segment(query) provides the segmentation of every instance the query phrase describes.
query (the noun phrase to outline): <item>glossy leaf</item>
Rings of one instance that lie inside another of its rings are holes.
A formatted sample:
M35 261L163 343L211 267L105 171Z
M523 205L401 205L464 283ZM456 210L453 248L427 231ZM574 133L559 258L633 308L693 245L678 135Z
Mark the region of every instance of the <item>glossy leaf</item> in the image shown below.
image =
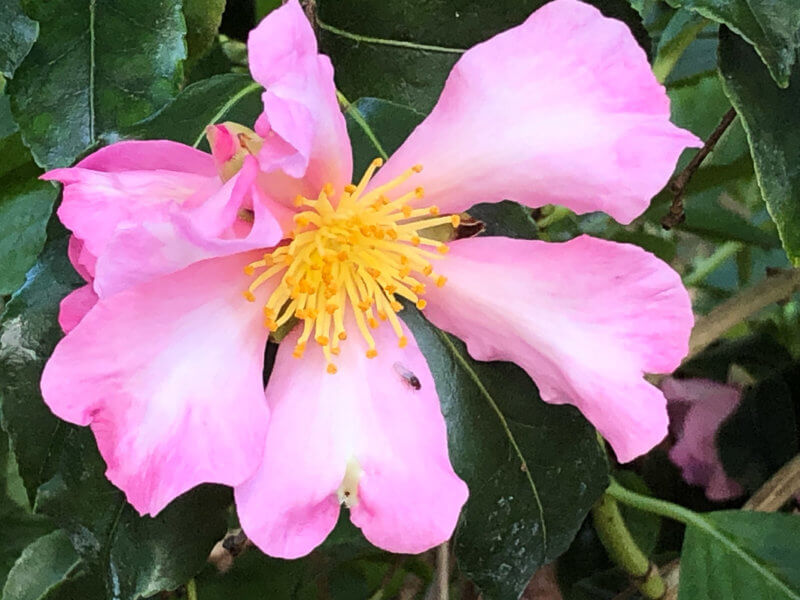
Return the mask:
M61 530L56 530L50 534L40 537L25 549L11 571L3 589L2 597L6 600L38 600L48 597L63 584L69 575L78 567L80 560L67 535Z
M778 600L800 600L800 564L797 559L797 541L800 536L800 520L795 515L739 511L723 511L702 515L708 526L702 529L692 525L688 525L681 557L679 600L746 600L763 599Z
M37 23L26 16L22 10L19 0L5 0L0 6L0 74L8 78L12 77L16 69L28 53L36 40L39 28Z
M195 83L189 86L178 95L173 102L151 118L125 131L122 136L130 138L155 139L167 139L206 149L205 129L208 125L231 120L251 127L262 110L261 97L262 88L247 75L230 73L219 75Z
M225 0L183 0L183 10L186 23L186 38L188 61L189 66L193 64L209 51L213 44L222 19L222 15L225 8Z
M607 467L604 454L593 429L573 407L546 405L540 400L535 386L523 371L510 363L480 363L471 358L462 342L430 325L418 312L408 309L402 315L414 334L431 368L448 427L450 457L456 471L469 485L470 497L462 513L455 536L454 548L461 570L478 584L489 598L517 599L536 569L557 557L567 549L587 513L607 484Z
M44 252L25 283L8 304L0 327L0 394L3 398L2 422L10 437L28 493L36 498L36 510L49 516L67 531L87 570L87 575L69 583L77 589L104 588L108 597L127 599L151 595L165 589L173 589L183 583L201 568L213 544L224 535L230 492L223 488L205 486L183 495L155 518L141 517L125 502L124 495L104 477L105 466L97 451L91 431L62 422L52 415L41 399L38 382L43 365L61 334L56 318L60 299L81 281L69 263L66 253L66 234L60 226L53 224Z
M800 5L794 0L666 0L672 6L686 9L723 24L735 32L752 45L768 68L774 80L782 87L788 87L791 70L796 61L796 52L800 45L798 26L800 22Z
M479 2L475 0L433 0L424 4L424 11L415 0L397 0L391 3L380 0L317 0L317 4L322 51L331 56L335 67L337 84L347 97L373 96L395 101L426 112L434 105L450 69L463 51L501 31L521 23L537 8L545 4L547 0L500 0L492 2ZM633 27L643 46L650 46L638 15L626 0L595 0L591 2L610 16L620 18Z
M40 23L40 37L8 87L12 108L26 144L30 147L37 164L45 168L67 166L98 142L101 135L135 123L161 107L177 92L183 75L182 62L186 54L184 38L185 29L180 0L139 0L135 2L104 0L26 0L25 8L29 16Z
M800 70L794 74L789 89L781 90L775 86L752 48L727 30L720 33L720 67L725 91L738 113L747 134L754 162L758 183L770 213L777 226L785 250L794 264L800 264L800 137L796 136L800 125Z

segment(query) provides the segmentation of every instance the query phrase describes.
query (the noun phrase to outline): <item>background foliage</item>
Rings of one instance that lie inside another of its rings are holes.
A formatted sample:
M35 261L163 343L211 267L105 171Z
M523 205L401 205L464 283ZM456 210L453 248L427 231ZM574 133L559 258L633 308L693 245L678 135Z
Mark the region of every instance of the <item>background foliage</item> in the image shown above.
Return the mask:
M674 195L663 190L643 217L624 228L601 213L577 216L556 206L532 211L510 202L476 206L469 212L494 235L562 241L583 233L641 246L673 264L691 291L700 331L714 323L721 338L686 362L676 375L738 382L744 390L741 404L714 438L726 473L740 483L746 496L723 504L710 502L699 488L688 486L667 458L671 439L623 472L610 462L593 429L575 409L541 403L535 384L515 365L473 361L460 341L431 327L413 307L403 312L432 368L445 415L453 466L472 491L450 546L455 565L443 572L442 555L394 556L371 547L345 518L321 548L297 562L270 559L234 535L208 553L237 526L229 489L207 485L185 494L155 519L139 517L103 475L105 467L89 431L57 420L42 403L37 379L61 332L56 321L59 300L81 283L66 258L66 231L51 215L58 198L58 188L37 178L44 170L71 164L97 147L121 139L168 138L204 149L206 125L228 120L251 124L260 111L260 88L247 75L246 34L278 2L271 0L129 0L4 0L0 5L0 509L0 588L6 600L174 597L223 598L433 598L446 581L452 598L518 599L541 566L557 561L536 578L549 583L544 597L581 600L639 594L631 584L631 565L601 544L597 520L585 519L613 477L607 498L620 503L633 546L669 576L680 557L680 585L666 580L681 600L800 598L800 517L793 515L790 492L771 514L737 510L798 452L800 313L793 270L779 280L790 284L776 298L768 273L800 263L800 9L796 0L592 0L604 13L627 22L671 96L674 122L707 139L730 109L737 115L683 192L684 220L668 231L661 226ZM394 150L432 107L450 68L466 48L524 20L543 0L317 0L309 9L322 49L333 61L353 144L356 172L377 155ZM677 168L683 169L694 152L688 151Z

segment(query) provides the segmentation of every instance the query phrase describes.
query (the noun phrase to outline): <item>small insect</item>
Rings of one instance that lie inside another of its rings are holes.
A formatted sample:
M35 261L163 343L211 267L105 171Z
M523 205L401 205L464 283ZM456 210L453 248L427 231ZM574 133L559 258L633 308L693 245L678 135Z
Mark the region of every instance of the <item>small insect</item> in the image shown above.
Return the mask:
M405 383L411 387L415 390L421 390L421 384L417 376L400 362L395 362L393 366L398 375L405 381Z

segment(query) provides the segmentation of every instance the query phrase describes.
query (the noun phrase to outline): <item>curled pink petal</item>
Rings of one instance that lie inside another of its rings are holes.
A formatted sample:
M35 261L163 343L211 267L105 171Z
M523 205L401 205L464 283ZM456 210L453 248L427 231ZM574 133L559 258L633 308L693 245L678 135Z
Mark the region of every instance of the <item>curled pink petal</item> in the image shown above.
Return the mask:
M337 102L332 66L328 57L318 54L316 38L310 24L297 0L289 0L286 4L270 13L249 35L248 44L250 68L254 79L267 88L263 95L264 112L255 125L256 132L265 140L258 156L262 170L268 172L279 170L292 177L301 180L300 187L315 197L324 184L330 182L337 190L349 183L352 175L352 153L343 114Z
M98 302L82 321L58 344L43 373L41 387L45 402L58 417L77 424L91 425L107 467L107 477L126 493L128 500L141 514L156 514L173 499L199 483L210 482L235 485L245 480L258 466L269 414L262 387L263 353L267 335L259 303L249 303L241 296L249 281L242 271L243 265L261 256L257 252L201 262L177 273L146 282Z
M714 501L724 501L741 496L744 490L738 483L726 475L715 442L716 435L721 425L739 406L742 391L736 387L704 379L679 379L668 377L662 381L661 388L667 399L671 417L670 429L675 437L675 443L669 454L670 460L680 468L687 483L704 487L708 498Z
M683 148L702 144L693 134L671 125L667 93L653 76L646 56L624 23L604 17L596 8L575 0L554 0L531 15L524 23L468 50L455 66L434 109L376 176L374 185L381 185L416 163L426 168L407 185L424 187L427 199L446 212L458 213L477 203L511 199L533 207L549 204L563 205L577 212L604 211L625 224L643 212L668 179Z
M70 293L61 301L58 318L59 324L64 332L67 333L76 327L93 306L97 303L98 297L90 285L84 285Z
M351 519L374 545L393 552L418 553L449 539L467 495L466 486L453 471L448 459L446 430L432 376L410 333L404 329L409 345L398 349L396 337L387 324L374 331L379 354L371 360L365 356L366 345L354 337L342 343L336 375L327 374L323 352L311 348L300 361L292 357L292 348L300 333L295 331L280 346L275 366L265 393L273 412L261 466L252 479L235 489L238 513L245 533L267 554L287 558L305 555L324 540L337 521L340 502L350 507Z
M583 236L562 244L488 237L453 241L448 257L435 266L448 279L444 288L429 287L425 313L432 323L464 340L472 357L482 361L509 360L524 368L538 386L544 402L575 404L610 443L622 463L647 452L663 439L667 432L666 400L660 390L643 380L642 374L671 372L688 352L688 340L693 321L690 300L677 273L655 257L637 247Z

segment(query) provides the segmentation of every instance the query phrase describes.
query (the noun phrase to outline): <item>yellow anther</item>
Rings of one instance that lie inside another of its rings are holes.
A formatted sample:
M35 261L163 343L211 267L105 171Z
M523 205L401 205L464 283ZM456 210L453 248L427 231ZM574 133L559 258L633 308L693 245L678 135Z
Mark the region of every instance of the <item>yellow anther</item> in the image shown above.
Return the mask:
M254 302L255 301L255 297L253 293L249 290L245 290L243 293L244 298L248 301L250 302Z
M460 215L456 214L452 215L451 216L451 220L452 226L456 228L460 226L461 220L461 219Z
M444 244L440 244L437 248L438 253L443 255L448 253L449 252L449 248L448 246Z
M340 354L340 343L347 339L343 323L353 323L366 344L366 355L372 359L378 353L372 331L387 320L397 338L399 348L405 347L408 342L396 313L404 309L398 299L407 298L421 309L425 307L426 282L419 281L423 275L430 277L441 288L446 278L433 273L431 258L438 258L433 251L446 252L446 245L419 233L439 225L459 222L457 215L442 217L437 206L424 207L412 200L424 197L423 187L406 187L405 182L423 167L416 164L388 182L370 188L370 178L384 161L377 159L372 161L357 185L351 184L337 190L327 182L316 197L299 195L294 198L294 205L301 208L293 217L296 228L287 236L291 239L256 261L244 266L244 273L254 278L244 297L254 302L256 290L268 281L269 294L264 307L264 325L273 332L295 317L303 330L293 351L295 357L303 356L308 340L314 341L322 347L327 373L338 371L331 358Z
M446 277L440 274L436 280L436 286L440 288L444 286L447 281Z
M425 308L427 305L427 301L423 299L419 299L416 303L416 307L421 310Z

